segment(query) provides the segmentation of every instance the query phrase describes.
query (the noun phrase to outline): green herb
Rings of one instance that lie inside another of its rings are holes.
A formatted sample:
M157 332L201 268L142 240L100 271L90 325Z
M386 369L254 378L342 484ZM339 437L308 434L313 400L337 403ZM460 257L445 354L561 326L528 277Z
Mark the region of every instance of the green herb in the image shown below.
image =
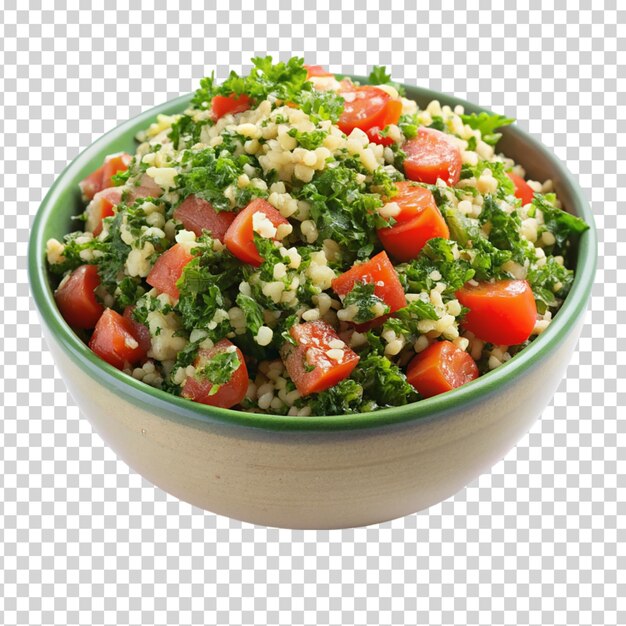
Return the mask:
M111 177L111 181L114 186L122 186L127 182L131 175L131 166L127 169L122 171L117 172ZM133 156L133 162L135 160ZM131 165L132 167L132 162Z
M386 73L386 68L383 66L374 66L369 76L368 82L373 85L386 84L391 83L391 75Z
M121 311L128 306L134 305L137 301L145 292L140 279L136 277L125 276L118 284L114 294L116 300L115 303L117 309Z
M399 95L401 96L405 95L405 90L403 86L391 80L391 75L387 74L386 70L384 66L374 66L368 78L368 83L374 85L388 84L392 86L397 90Z
M332 90L326 91L321 91L313 90L311 91L302 91L293 98L293 101L298 104L303 112L310 116L311 120L316 123L325 120L329 120L333 123L337 122L344 108L344 99L340 94Z
M539 267L533 266L529 271L527 277L533 291L537 305L538 313L543 314L549 308L557 307L570 291L574 276L573 270L569 269L558 263L551 256L546 259L546 263Z
M419 123L416 114L405 114L401 116L398 125L404 135L408 139L412 139L417 135L420 124Z
M198 255L186 265L177 284L179 291L179 300L175 308L181 319L184 328L190 330L197 328L208 330L210 338L215 341L225 336L231 329L228 317L222 314L227 305L224 295L229 288L241 281L241 270L240 263L226 251L215 252L212 247L212 240L208 237L201 237L199 246L193 250Z
M480 224L490 224L489 241L500 250L507 250L511 252L512 259L519 263L524 263L525 259L534 256L534 246L520 234L521 218L516 211L509 212L502 210L492 195L488 194L484 196L482 210L479 217Z
M443 118L443 117L435 115L436 116L432 116L432 120L429 126L430 128L443 132L445 131L445 124Z
M245 317L247 330L254 336L258 333L259 328L264 324L263 312L261 306L253 299L249 296L239 293L236 298L237 305L243 312Z
M543 213L545 229L553 234L556 241L552 249L552 253L559 254L566 254L573 241L576 241L581 234L586 231L589 227L583 220L555 206L556 197L553 193L544 195L535 193L532 204Z
M362 386L365 398L374 401L378 407L399 406L418 400L418 395L414 388L409 384L404 373L387 358L378 354L370 353L361 360L350 377Z
M227 151L221 145L215 148L207 148L196 153L187 152L183 154L182 163L185 168L177 178L181 196L183 198L193 194L211 203L214 210L219 211L232 211L234 208L224 194L225 189L235 183L244 170L244 165L252 164L252 158L246 155L234 156ZM253 187L249 186L243 189L238 188L235 198L237 207L244 207L255 197L267 194Z
M202 359L201 365L197 367L194 376L200 380L207 380L213 384L209 392L209 396L215 395L223 384L228 383L232 378L234 372L238 370L241 364L237 351L232 349L228 349L219 352L206 360Z
M326 391L314 395L311 399L312 415L339 415L352 414L360 412L363 398L363 387L353 379L345 379Z
M375 284L357 281L351 290L343 300L343 307L347 308L353 305L357 307L358 311L352 320L357 323L364 323L389 312L390 308L383 300L374 294ZM376 309L381 309L382 312L376 312Z
M467 260L461 260L454 252L455 245L452 241L441 238L435 238L428 241L416 259L407 264L398 267L399 276L405 287L405 290L412 293L429 292L435 287L438 282L442 282L447 286L441 296L448 297L454 297L454 293L458 289L475 275L475 271ZM437 272L441 277L436 280L432 278L433 272Z
M308 150L314 150L322 145L325 139L328 135L328 132L323 130L316 130L308 132L302 132L295 128L293 128L288 131L288 135L296 139L300 146Z
M484 112L478 114L474 113L470 114L463 114L460 116L464 124L469 125L472 129L480 130L482 139L486 143L490 145L495 146L501 137L501 133L495 132L497 129L515 122L514 118L510 118L497 114L491 114Z
M315 221L321 240L328 238L336 241L345 253L345 262L351 262L356 258L369 258L374 250L379 246L376 229L387 225L377 210L383 203L379 195L366 192L363 184L357 181L358 172L343 163L332 168L328 168L316 175L314 179L297 192L299 198L307 200L311 205L311 218Z

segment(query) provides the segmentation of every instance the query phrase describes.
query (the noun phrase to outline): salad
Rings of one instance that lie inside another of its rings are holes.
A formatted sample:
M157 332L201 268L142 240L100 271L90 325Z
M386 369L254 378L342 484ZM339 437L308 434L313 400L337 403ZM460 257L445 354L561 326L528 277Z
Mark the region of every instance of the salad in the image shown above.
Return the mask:
M61 315L102 360L145 383L195 402L238 410L297 416L348 414L407 404L454 389L501 365L547 328L573 282L572 250L587 224L562 209L551 182L526 180L523 168L497 151L498 129L514 121L501 115L473 114L432 101L422 110L382 68L374 68L367 85L336 76L299 58L277 63L257 57L247 77L232 73L221 85L212 76L203 79L184 114L159 117L139 135L136 154L114 154L79 184L85 211L76 218L81 228L47 244L48 269L59 281L54 295Z

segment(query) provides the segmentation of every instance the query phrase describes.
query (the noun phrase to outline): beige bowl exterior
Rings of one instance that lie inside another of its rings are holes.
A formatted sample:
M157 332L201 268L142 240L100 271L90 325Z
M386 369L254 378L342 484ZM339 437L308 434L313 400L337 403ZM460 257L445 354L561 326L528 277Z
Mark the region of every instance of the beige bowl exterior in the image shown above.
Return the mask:
M558 347L544 360L536 362L514 381L484 397L480 403L463 404L446 415L380 427L345 431L305 432L268 430L218 421L154 414L149 405L139 406L96 382L64 352L50 331L46 329L47 342L69 390L94 429L130 467L167 492L198 507L244 521L271 526L305 529L327 529L369 525L418 512L451 496L501 459L530 427L552 397L566 369L582 325L579 319Z

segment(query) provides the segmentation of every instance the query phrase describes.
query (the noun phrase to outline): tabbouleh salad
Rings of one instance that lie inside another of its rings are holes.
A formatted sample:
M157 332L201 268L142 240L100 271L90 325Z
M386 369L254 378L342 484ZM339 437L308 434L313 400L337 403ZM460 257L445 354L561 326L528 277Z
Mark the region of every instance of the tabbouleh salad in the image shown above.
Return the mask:
M574 280L570 251L587 224L562 210L551 182L526 180L523 168L496 151L499 128L514 121L499 115L468 114L433 101L422 111L381 68L375 68L365 86L294 58L285 63L257 57L248 76L231 75L219 86L213 77L204 78L183 115L161 116L138 136L137 153L112 155L79 185L85 205L81 230L47 242L47 257L51 273L60 279L55 298L61 314L102 359L145 383L202 404L290 416L348 414L407 404L455 388L504 363L547 328Z

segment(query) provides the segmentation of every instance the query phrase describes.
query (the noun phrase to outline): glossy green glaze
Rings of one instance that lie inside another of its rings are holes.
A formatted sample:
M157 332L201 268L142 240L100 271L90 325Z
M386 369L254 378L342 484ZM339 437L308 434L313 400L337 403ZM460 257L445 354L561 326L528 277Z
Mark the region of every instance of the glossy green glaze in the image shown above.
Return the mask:
M199 420L207 424L218 422L262 429L292 431L317 431L356 430L424 419L438 420L452 414L460 405L468 407L495 394L505 393L517 384L518 377L556 352L585 311L590 297L595 272L597 252L596 233L592 213L581 189L560 161L536 140L516 126L505 128L499 149L524 166L534 179L552 178L559 196L569 211L584 219L591 227L580 239L575 280L570 294L549 328L526 348L501 367L458 389L411 405L355 415L320 417L297 417L260 415L199 405L148 386L124 374L96 357L65 323L56 308L45 264L45 243L51 236L60 239L72 229L71 217L82 211L77 183L100 164L107 154L120 151L135 152L135 133L145 128L158 114L171 114L183 111L191 96L183 96L147 111L107 133L78 156L60 175L44 199L33 223L29 247L29 276L34 299L44 322L65 354L95 382L138 407L150 407L151 412L168 419ZM468 113L486 110L459 99L423 88L406 86L407 95L424 107L432 98L451 106L462 104Z

